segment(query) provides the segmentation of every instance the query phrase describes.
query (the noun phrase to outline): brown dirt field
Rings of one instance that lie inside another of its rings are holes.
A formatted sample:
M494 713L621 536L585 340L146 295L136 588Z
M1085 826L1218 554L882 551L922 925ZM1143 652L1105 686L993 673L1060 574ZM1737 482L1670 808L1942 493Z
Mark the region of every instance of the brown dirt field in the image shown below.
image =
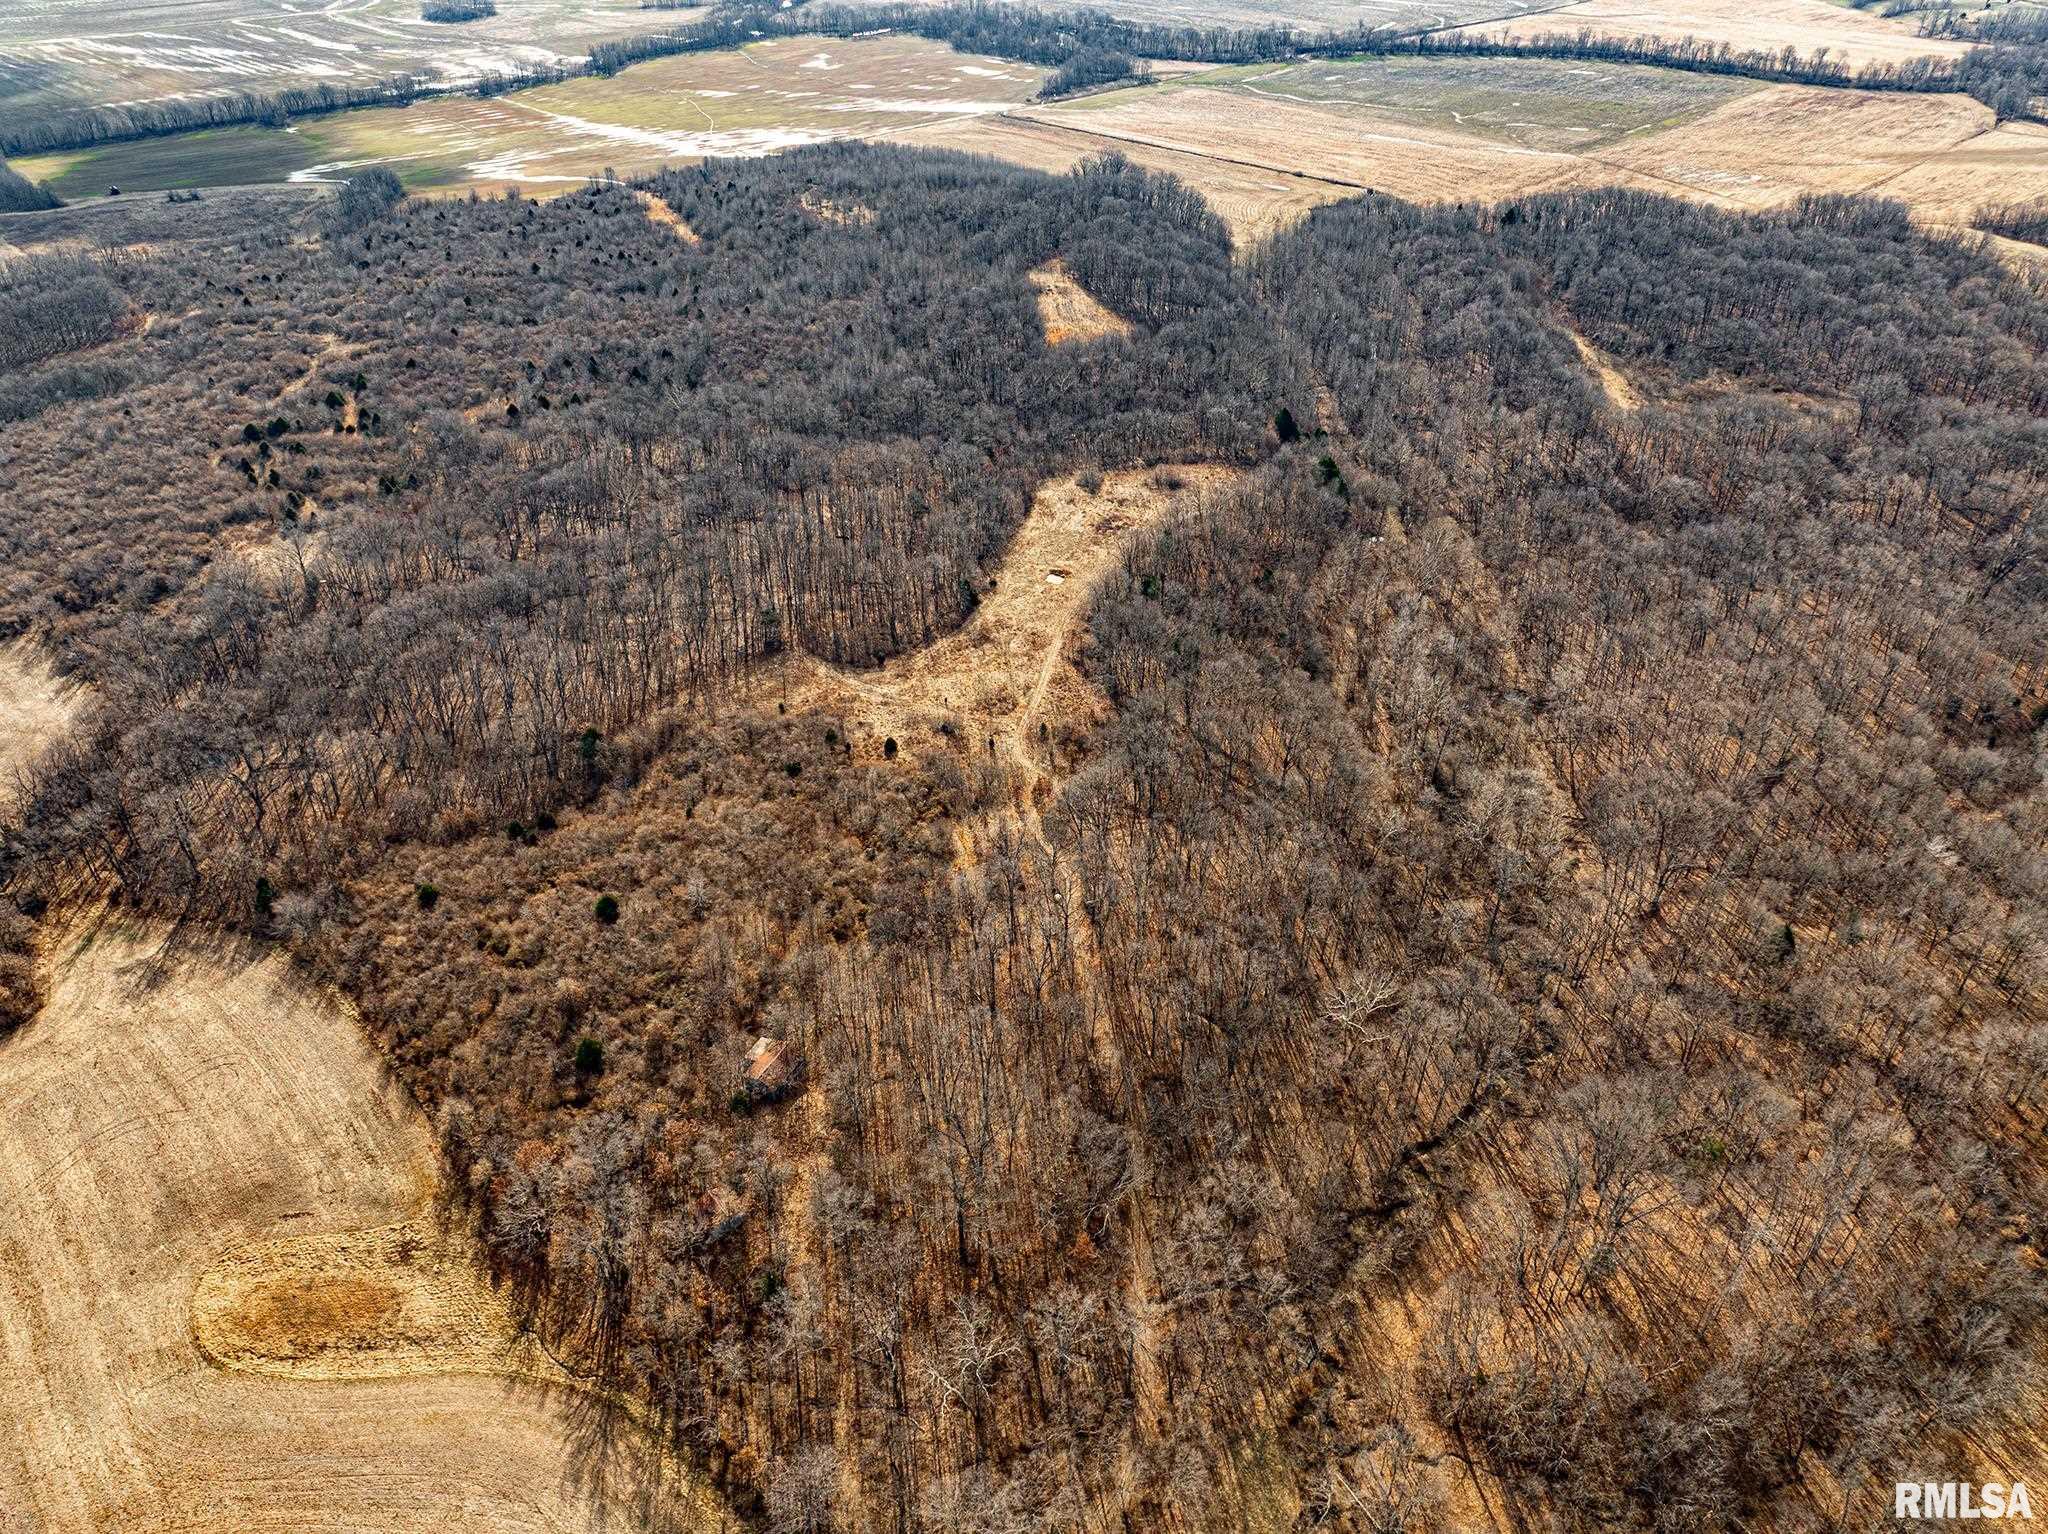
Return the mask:
M38 1534L215 1530L492 1531L633 1528L656 1461L630 1428L601 1438L590 1393L555 1383L511 1339L504 1307L477 1275L462 1244L430 1229L434 1150L423 1116L388 1078L347 1017L297 982L277 955L163 950L165 933L104 921L80 924L51 948L48 1004L0 1053L0 1397L14 1421L0 1440L0 1505ZM699 1494L672 1476L662 1511L685 1526L705 1521Z
M4 810L12 798L16 771L29 765L44 748L67 731L83 693L57 677L47 657L29 641L22 640L0 647L0 810Z
M1036 121L1008 114L941 123L893 136L905 142L988 155L1008 162L1059 174L1090 156L1116 149L1138 165L1177 176L1201 194L1229 226L1240 247L1271 234L1302 217L1310 208L1356 194L1352 187L1263 166L1235 164L1193 152L1095 136L1076 124Z
M1900 183L1918 167L1986 134L1994 118L1989 109L1964 96L1875 93L1786 85L1755 91L1686 124L1593 157L1597 164L1682 193L1752 208L1782 205L1812 191L1902 196Z
M1092 587L1118 565L1128 536L1160 523L1201 494L1231 481L1238 471L1209 464L1107 473L1098 494L1090 495L1071 478L1046 483L1005 556L993 588L964 628L878 671L857 671L802 657L779 670L772 692L791 709L833 713L847 722L850 744L862 757L881 758L883 739L893 737L908 754L935 746L939 722L951 720L973 756L985 753L989 739L1031 779L1038 774L1037 724L1091 719L1102 702L1070 663L1069 651L1080 630ZM1179 490L1162 489L1162 477L1180 481Z
M1029 273L1048 344L1056 345L1127 335L1134 329L1129 322L1105 307L1077 281L1062 259L1057 257Z
M1792 48L1804 55L1826 47L1832 56L1856 66L1929 56L1954 57L1966 50L1962 43L1916 37L1911 21L1888 18L1820 0L1693 0L1585 0L1580 3L1500 22L1477 24L1465 30L1510 37L1528 37L1589 29L1599 34L1630 37L1697 38L1743 50Z

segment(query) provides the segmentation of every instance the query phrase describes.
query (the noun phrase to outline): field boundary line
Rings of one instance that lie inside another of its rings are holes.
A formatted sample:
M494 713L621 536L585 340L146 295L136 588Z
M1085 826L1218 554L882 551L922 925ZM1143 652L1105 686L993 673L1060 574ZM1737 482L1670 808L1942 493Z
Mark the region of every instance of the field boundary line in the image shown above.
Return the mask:
M1091 128L1083 128L1011 111L991 115L990 120L1030 124L1110 143L1126 143L1230 165L1368 192L1375 189L1365 183L1272 164L1268 162L1227 156L1130 134L1119 134Z

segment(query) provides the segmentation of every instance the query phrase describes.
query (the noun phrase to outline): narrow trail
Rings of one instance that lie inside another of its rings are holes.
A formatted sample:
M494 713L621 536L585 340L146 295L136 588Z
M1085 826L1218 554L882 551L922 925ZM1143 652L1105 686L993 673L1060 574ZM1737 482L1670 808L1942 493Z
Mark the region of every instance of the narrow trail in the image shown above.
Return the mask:
M354 349L346 346L338 334L329 331L318 333L312 338L321 344L301 374L287 384L277 393L276 400L280 403L302 391L317 378L322 368L338 355L353 355Z
M1210 464L1108 473L1093 494L1069 477L1042 486L978 611L963 629L880 671L858 671L799 656L780 669L758 701L774 698L792 712L815 711L841 720L856 758L881 761L892 738L905 756L954 751L1000 764L1010 779L1009 791L964 830L962 864L977 862L1007 836L1039 846L1077 910L1080 893L1071 868L1054 860L1038 814L1057 786L1058 770L1038 733L1093 722L1108 704L1082 677L1073 662L1093 591L1120 563L1130 543L1239 477L1239 471ZM1139 1440L1156 1442L1168 1427L1164 1379L1158 1364L1158 1283L1146 1215L1130 1210L1124 1298L1131 1321L1132 1370ZM824 1092L813 1086L801 1095L803 1149L785 1199L783 1238L792 1291L816 1285L817 1241L811 1205L818 1175L829 1162L831 1131ZM1107 1080L1121 1084L1125 1072L1114 1038L1099 1028L1094 1042ZM835 1441L849 1443L851 1401L833 1402ZM1137 1477L1133 1445L1125 1444L1127 1480ZM1085 921L1077 941L1088 943Z
M909 756L959 749L971 759L1000 759L1018 774L1027 804L1051 790L1051 771L1037 747L1039 729L1091 722L1104 705L1071 663L1092 589L1119 565L1129 538L1161 525L1196 498L1236 479L1238 471L1212 465L1184 465L1106 474L1093 495L1071 477L1043 485L973 618L962 629L876 671L857 670L799 656L771 673L756 697L782 703L790 712L815 711L839 716L858 758L880 760L890 738ZM1017 824L1023 817L1007 807L991 818Z
M1596 375L1609 402L1616 410L1626 413L1639 409L1642 404L1641 396L1629 380L1613 363L1607 355L1574 329L1570 331L1570 337L1581 358Z
M671 229L686 245L695 246L702 244L701 236L664 200L651 192L636 190L633 195L643 203L649 222Z

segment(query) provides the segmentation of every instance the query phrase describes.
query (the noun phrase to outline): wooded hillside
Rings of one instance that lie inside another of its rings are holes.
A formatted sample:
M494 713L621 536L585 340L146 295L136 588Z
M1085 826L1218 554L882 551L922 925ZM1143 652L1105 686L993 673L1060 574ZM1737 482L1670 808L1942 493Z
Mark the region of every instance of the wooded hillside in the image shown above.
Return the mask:
M1373 195L1330 207L1236 262L1220 223L1183 187L1111 159L1053 178L950 155L838 146L529 201L367 205L233 247L11 274L12 291L69 320L0 357L0 632L43 636L96 692L75 737L34 772L0 867L25 910L86 891L271 935L344 992L435 1122L458 1204L552 1346L651 1403L665 1431L769 1530L1457 1529L1502 1515L1565 1530L1862 1527L1910 1467L2029 1463L2042 1333L2040 1129L2048 1074L2043 499L2048 302L1968 244L1927 238L1890 205L1830 199L1751 219L1619 190L1429 211ZM776 706L795 656L881 674L972 617L1047 478L1199 459L1246 472L1132 541L1070 645L1093 704L1004 750L947 720L872 750L840 713ZM1131 332L1048 346L1029 274L1053 257ZM760 1035L790 1042L807 1071L780 1102L742 1090L747 1048Z

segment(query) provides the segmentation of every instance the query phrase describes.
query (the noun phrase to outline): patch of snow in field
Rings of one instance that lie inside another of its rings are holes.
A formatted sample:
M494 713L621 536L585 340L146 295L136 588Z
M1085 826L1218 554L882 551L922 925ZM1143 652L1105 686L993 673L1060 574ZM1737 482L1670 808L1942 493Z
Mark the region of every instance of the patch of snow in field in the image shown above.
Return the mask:
M440 52L432 60L430 66L443 76L470 81L492 75L515 74L530 66L565 66L576 61L542 47L527 45L506 45L501 47L457 49Z
M801 69L828 71L843 67L832 62L828 53L820 52L799 66Z
M284 27L277 27L279 35L325 51L352 53L360 51L358 44L337 39L325 38Z
M337 14L333 18L338 22L356 27L379 36L403 42L413 41L403 33L390 30L351 14Z
M832 141L837 135L823 131L773 128L696 131L646 129L594 121L530 106L533 113L561 126L584 141L541 150L513 150L465 166L473 175L510 179L522 177L527 162L587 152L596 144L621 144L655 150L672 157L760 157L789 149Z
M336 184L344 178L337 178L333 173L365 166L400 162L425 157L425 152L418 154L395 156L383 156L323 163L291 172L286 180L292 183Z
M1019 77L1002 70L985 68L972 65L958 66L957 73L984 78L1007 79L1015 79Z
M1427 108L1411 104L1365 100L1335 96L1314 96L1268 89L1258 85L1246 83L1240 87L1247 93L1265 98L1284 100L1320 108L1365 108L1373 110L1396 112L1408 112L1423 111Z
M720 89L700 88L687 91L686 94L702 98L715 99L729 98L739 94L734 91Z

